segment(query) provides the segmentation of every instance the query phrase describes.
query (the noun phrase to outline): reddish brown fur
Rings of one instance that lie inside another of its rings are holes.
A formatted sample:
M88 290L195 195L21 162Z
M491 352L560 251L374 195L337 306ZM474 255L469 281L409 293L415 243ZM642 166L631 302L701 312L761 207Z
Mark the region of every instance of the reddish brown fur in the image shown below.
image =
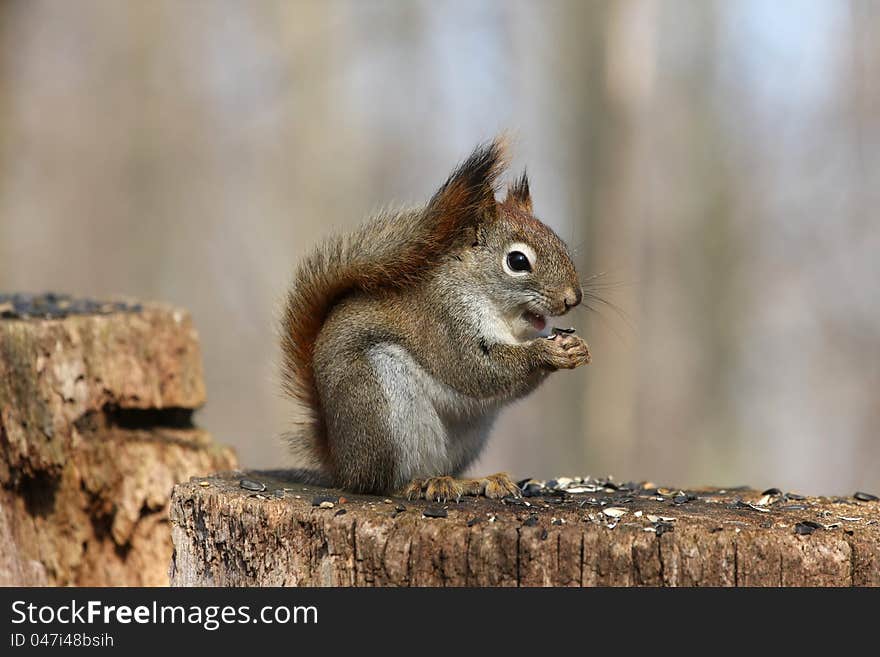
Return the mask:
M412 211L380 215L350 235L334 237L315 249L297 269L292 287L288 293L282 321L281 336L283 355L282 373L285 390L300 402L309 415L305 429L310 435L307 442L321 465L329 465L328 447L315 382L313 355L316 340L330 311L344 297L354 292L409 286L419 281L456 242L473 235L469 229L484 220L494 218L497 208L495 199L496 181L504 166L504 147L498 140L477 149L449 178L424 208Z

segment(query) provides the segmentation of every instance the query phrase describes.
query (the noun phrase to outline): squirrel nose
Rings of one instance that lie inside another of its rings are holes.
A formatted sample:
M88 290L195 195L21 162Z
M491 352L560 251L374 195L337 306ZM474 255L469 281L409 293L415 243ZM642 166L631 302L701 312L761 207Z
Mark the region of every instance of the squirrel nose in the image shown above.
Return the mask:
M570 289L565 292L564 298L564 302L566 310L576 306L581 303L582 299L582 291L579 289Z

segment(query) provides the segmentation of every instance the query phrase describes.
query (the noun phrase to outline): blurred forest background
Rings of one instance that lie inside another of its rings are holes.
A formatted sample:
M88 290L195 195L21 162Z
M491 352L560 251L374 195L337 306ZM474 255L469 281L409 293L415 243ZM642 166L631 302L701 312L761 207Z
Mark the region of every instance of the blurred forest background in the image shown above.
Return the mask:
M287 461L279 436L295 412L278 388L276 327L279 304L298 258L327 233L352 226L389 201L423 202L476 143L507 129L514 135L514 171L528 164L537 213L575 247L582 275L608 271L606 297L624 311L577 312L572 321L592 345L594 365L552 378L538 393L505 412L477 469L548 478L558 474L614 475L672 485L745 484L838 494L880 487L880 45L880 3L863 0L694 0L399 2L0 0L0 288L6 291L64 291L101 297L119 294L173 302L191 310L202 336L209 400L198 421L235 448L246 466L277 466Z

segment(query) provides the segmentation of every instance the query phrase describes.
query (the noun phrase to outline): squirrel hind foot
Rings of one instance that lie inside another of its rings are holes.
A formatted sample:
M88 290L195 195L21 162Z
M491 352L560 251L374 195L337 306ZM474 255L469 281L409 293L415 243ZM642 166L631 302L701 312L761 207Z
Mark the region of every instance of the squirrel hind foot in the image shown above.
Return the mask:
M473 479L461 479L450 476L441 476L424 479L414 479L403 489L403 495L410 499L423 499L436 502L459 501L464 495L477 496L484 496L490 499L498 499L509 496L520 497L521 491L506 473L497 473L483 478Z

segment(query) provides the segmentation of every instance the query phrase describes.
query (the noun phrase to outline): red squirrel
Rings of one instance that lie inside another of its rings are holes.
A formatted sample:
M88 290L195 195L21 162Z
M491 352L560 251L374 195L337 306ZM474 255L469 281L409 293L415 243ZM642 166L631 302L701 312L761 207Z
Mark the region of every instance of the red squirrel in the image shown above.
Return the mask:
M551 330L548 318L562 315L582 301L581 283L565 243L533 214L528 180L525 173L509 186L504 201L496 200L497 181L504 168L504 148L499 140L477 147L423 207L381 213L350 234L328 238L299 265L286 301L281 330L284 387L308 412L308 420L291 436L291 446L321 473L314 479L354 492L403 495L441 501L480 494L493 498L520 494L507 473L475 479L458 478L484 447L495 418L504 405L531 392L553 371L590 363L589 347L580 336Z

